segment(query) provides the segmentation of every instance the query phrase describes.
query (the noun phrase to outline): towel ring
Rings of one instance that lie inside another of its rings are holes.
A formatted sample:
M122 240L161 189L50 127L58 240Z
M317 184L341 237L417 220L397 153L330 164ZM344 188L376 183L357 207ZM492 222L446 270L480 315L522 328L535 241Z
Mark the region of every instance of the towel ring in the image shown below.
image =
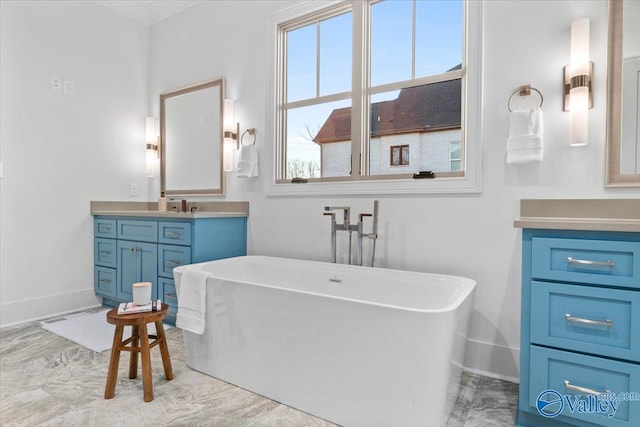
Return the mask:
M256 139L255 132L255 128L249 128L242 134L240 140L240 144L241 146L244 145L243 140L244 136L248 133L248 134L253 136L253 142L249 145L255 145Z
M540 109L543 105L544 99L542 93L537 89L528 85L523 85L514 91L509 98L507 105L509 112L513 112L510 105L512 99L514 95L519 94L519 96L527 96L531 95L531 90L537 92L540 97Z

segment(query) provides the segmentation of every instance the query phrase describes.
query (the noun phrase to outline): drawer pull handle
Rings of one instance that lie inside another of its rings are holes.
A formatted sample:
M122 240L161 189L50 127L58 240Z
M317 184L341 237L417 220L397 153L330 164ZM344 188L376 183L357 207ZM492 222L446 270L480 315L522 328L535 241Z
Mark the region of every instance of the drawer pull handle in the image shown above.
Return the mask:
M600 261L584 260L580 259L576 259L572 257L567 257L567 263L570 264L574 264L594 266L601 266L611 268L613 268L615 264L614 260Z
M571 384L569 380L564 380L564 383L565 389L578 392L580 393L592 395L600 395L604 394L611 393L609 390L599 391L594 390L589 388L578 386Z
M180 233L176 232L165 232L165 237L179 237L180 235Z
M99 252L102 254L105 255L111 255L112 252L111 251L107 251L104 250Z
M106 283L111 283L111 280L109 279L101 279L98 281Z
M166 299L173 299L177 300L177 295L172 293L166 293L165 296Z
M167 260L166 259L165 264L170 266L173 265L181 265L181 262L176 260Z
M565 320L568 322L578 323L586 325L599 326L610 328L613 326L613 321L608 319L603 321L601 320L597 320L575 317L571 316L571 314L565 314Z

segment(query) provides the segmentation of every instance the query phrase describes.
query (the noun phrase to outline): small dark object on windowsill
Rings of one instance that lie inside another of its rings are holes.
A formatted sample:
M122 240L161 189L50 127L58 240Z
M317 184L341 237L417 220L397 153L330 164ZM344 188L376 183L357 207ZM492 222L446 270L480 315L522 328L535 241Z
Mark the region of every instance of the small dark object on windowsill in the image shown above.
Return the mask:
M416 172L413 176L413 179L417 179L434 178L436 177L435 173L431 171L421 171L417 173Z
M298 184L307 183L308 181L307 179L303 178L296 177L291 180L292 185L293 184Z

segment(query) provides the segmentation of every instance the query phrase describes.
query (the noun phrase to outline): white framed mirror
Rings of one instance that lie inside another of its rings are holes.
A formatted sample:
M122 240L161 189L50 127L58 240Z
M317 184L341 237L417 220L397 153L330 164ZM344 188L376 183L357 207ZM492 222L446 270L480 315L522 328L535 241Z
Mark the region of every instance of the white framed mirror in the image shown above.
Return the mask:
M161 140L160 144L161 190L166 196L185 195L224 195L225 187L223 167L223 121L224 79L217 79L161 94L160 99L160 112Z
M608 80L607 85L607 137L606 186L640 186L640 25L640 3L636 0L609 0Z

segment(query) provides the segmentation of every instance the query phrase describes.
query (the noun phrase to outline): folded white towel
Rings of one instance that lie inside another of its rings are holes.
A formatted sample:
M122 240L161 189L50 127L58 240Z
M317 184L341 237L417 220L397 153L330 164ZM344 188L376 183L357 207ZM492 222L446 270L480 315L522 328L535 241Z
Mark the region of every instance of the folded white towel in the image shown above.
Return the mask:
M540 107L528 110L515 110L510 113L510 123L506 149L507 153L507 163L515 165L543 161L543 115Z
M205 327L206 297L206 285L207 279L211 274L207 271L192 269L185 269L182 274L180 282L176 282L176 288L178 300L178 308L176 318L176 327L199 334L203 334Z
M248 178L257 177L259 173L258 162L258 153L257 148L254 143L249 145L242 145L240 149L238 165L238 169L237 176L240 178Z

